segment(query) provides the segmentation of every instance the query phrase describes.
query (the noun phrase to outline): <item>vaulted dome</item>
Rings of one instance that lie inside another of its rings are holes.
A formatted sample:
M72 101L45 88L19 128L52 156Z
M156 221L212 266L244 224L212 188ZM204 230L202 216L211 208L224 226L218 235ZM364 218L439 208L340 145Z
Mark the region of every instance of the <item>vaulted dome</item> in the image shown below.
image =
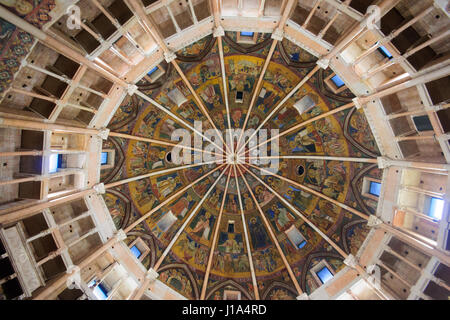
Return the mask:
M153 266L173 240L172 252L162 261L160 280L189 298L198 298L197 286L201 283L207 268L211 269L207 288L211 299L229 287L242 292L242 297L253 298L252 268L258 283L259 294L267 298L277 295L294 298L298 295L282 259L286 259L296 279L310 295L318 286L311 271L320 261L325 261L334 275L344 267L343 258L298 215L303 215L348 253L356 254L369 230L364 221L322 198L306 191L292 183L253 168L253 172L298 211L294 212L263 184L250 174L237 171L237 180L232 167L209 175L150 216L139 232L146 235L159 249L155 255L149 256L142 262L148 269ZM225 32L223 48L227 91L223 89L219 49L215 37L208 36L176 52L180 67L202 100L215 126L227 137L228 115L232 129L260 129L269 131L275 129L282 133L300 123L352 102L353 95L347 87L336 95L325 79L335 75L332 69L320 70L306 84L281 106L281 101L313 68L317 58L288 40L278 43L263 78L261 91L258 95L244 127L255 87L272 42L269 34L259 33L252 45L238 43L238 32ZM280 137L277 142L280 156L278 174L341 202L352 203L354 207L371 214L376 212L377 202L360 196L360 172L374 179L381 180L381 172L376 165L344 161L345 157L364 158L368 161L379 152L364 114L354 108L350 108L335 115L315 121ZM176 192L220 165L212 163L192 167L168 174L131 182L119 191L133 202L131 218L126 218L125 206L115 192L106 192L107 206L122 209L116 227L120 229L125 227ZM135 99L128 97L111 120L111 127L120 132L169 142L174 131L184 126L142 98ZM112 168L104 172L105 183L141 175L151 170L176 168L183 164L173 164L173 147L165 147L141 141L126 141L112 137L104 142L104 150L116 146L118 154L126 154L122 171ZM207 118L177 72L167 66L165 72L155 83L148 75L137 84L138 88L157 103L161 104L192 126L198 121L211 129ZM173 273L192 285L181 287L180 278L172 278ZM295 236L299 233L306 243L296 244ZM205 194L218 178L219 182L204 200ZM189 273L180 271L180 263L188 266ZM131 244L139 235L135 235L126 240ZM208 264L209 252L213 252L212 264ZM265 215L269 225L264 224L261 212ZM235 285L220 286L226 280ZM242 221L240 203L245 214ZM265 141L265 137L259 137L258 143ZM249 257L254 261L250 268ZM252 191L247 190L246 182ZM225 196L225 205L221 208Z
M2 297L10 299L181 299L204 300L398 299L440 299L448 294L448 171L450 158L448 96L448 7L441 1L378 0L257 1L213 0L159 1L137 0L23 1L0 1L0 94L1 166L0 239Z

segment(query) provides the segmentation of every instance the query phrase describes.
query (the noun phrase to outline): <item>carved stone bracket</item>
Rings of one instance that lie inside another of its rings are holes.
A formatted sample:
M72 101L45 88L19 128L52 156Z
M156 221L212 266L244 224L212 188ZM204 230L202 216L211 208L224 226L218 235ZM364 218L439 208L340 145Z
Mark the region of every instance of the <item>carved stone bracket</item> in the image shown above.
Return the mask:
M367 225L370 227L375 227L380 225L384 222L383 221L374 215L370 215L368 220Z
M138 89L138 87L137 86L133 84L129 84L127 90L129 96L133 96Z
M391 162L387 158L383 157L378 157L377 160L378 164L378 168L381 169L385 169L391 166Z
M351 254L350 253L344 261L344 265L345 264L351 268L355 269L358 264L358 262L354 255Z
M277 29L272 33L271 38L278 41L282 41L282 40L284 37L284 31L281 29Z
M99 194L105 194L106 190L105 191L105 187L103 183L101 183L96 185L92 188Z
M310 299L307 293L303 293L295 298L297 299L295 300L310 300Z
M80 289L81 289L81 276L80 269L78 266L72 265L68 267L66 273L70 275L66 281L66 284L69 289L75 289L73 288Z
M116 234L117 240L120 241L124 241L127 237L127 236L123 229L119 229Z
M214 29L213 36L215 37L219 37L219 36L221 37L225 35L225 32L222 26L218 26L218 27Z
M317 65L321 68L325 70L329 67L330 60L328 59L321 59L317 61Z
M156 281L156 280L159 276L159 274L152 268L150 268L147 272L145 276L146 278L147 279L151 281L152 282Z
M358 110L363 106L363 104L361 100L361 98L357 97L352 100L355 106Z
M110 132L110 129L105 128L103 129L98 132L98 136L104 140L107 140Z
M173 52L169 51L169 52L164 53L164 56L167 63L170 63L177 58L176 54Z

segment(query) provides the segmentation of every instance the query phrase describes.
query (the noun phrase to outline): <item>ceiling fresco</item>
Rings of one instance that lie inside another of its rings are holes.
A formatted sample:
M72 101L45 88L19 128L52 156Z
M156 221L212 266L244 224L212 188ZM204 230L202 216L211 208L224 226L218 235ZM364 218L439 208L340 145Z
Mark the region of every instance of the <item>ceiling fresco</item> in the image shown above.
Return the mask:
M30 51L34 38L28 33L18 28L14 25L0 18L0 95L8 89L12 82L15 74L19 69L22 60ZM40 28L51 20L49 13L55 6L55 0L0 0L0 4L13 13L36 27Z
M255 299L245 239L245 228L247 228L255 273L261 298L279 300L294 299L298 295L269 231L266 227L251 195L254 194L302 290L310 294L321 285L311 271L317 264L326 262L334 275L345 266L341 257L325 240L277 197L249 173L238 174L239 192L233 172L226 192L227 171L191 219L190 215L222 171L220 170L199 182L156 212L136 228L126 240L130 244L139 236L152 251L142 262L147 269L153 267L182 225L187 224L158 270L160 280L189 299L198 299L202 287L210 250L214 247L214 256L206 292L206 299L222 299L231 292L239 292L241 299ZM311 123L280 138L280 155L353 157L370 158L378 156L379 152L364 114L354 108ZM375 165L355 162L306 159L280 159L278 174L369 214L375 214L377 202L362 195L362 181L365 176L381 180L382 171ZM356 254L369 232L365 222L332 203L300 189L289 182L251 169L255 174L348 253ZM213 164L194 167L133 182L107 191L105 199L117 228L124 228L172 195L217 166ZM270 34L260 34L254 45L242 45L237 43L236 33L228 32L223 39L231 123L233 128L242 128L254 89L271 43ZM215 38L208 36L176 53L178 62L207 109L218 129L222 130L228 127L218 48ZM315 65L317 58L285 39L277 47L263 79L263 91L256 100L247 127L256 129L277 105ZM348 88L336 95L323 81L334 72L329 69L319 71L264 124L263 128L283 131L309 119L350 102L354 96ZM102 170L102 181L111 182L144 174L156 169L176 168L171 159L171 147L110 137L104 144L104 149L115 150L115 168ZM116 131L170 142L171 132L184 126L143 99L127 97L118 110L109 126ZM136 84L151 98L191 125L196 121L202 121L204 129L211 127L187 87L175 71L165 64L165 73L158 81L151 83L145 78ZM294 225L308 241L300 250L288 238L286 231ZM294 103L308 96L315 106L300 114ZM176 88L186 98L179 106L170 95ZM221 223L217 224L221 203L225 195L225 205ZM242 221L239 206L239 193L242 197L245 226ZM238 103L235 99L237 90L243 92L243 103ZM213 233L218 228L218 243L212 243ZM250 193L243 178L249 183Z

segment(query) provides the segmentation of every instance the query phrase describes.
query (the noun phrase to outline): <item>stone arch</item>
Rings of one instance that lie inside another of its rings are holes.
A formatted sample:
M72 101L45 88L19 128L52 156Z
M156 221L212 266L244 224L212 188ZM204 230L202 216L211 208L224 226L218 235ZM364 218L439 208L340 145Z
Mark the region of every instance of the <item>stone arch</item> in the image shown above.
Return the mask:
M141 232L137 231L132 231L126 234L129 236L134 236L139 237L149 246L150 250L149 257L150 255L150 263L148 267L153 268L156 262L156 247L155 242L152 236L146 233Z
M109 137L108 140L109 141L113 144L115 152L115 161L114 166L102 181L104 184L111 182L121 170L125 160L125 154L117 138L113 137Z
M203 60L207 54L211 51L214 46L216 42L216 38L211 35L210 35L208 40L204 48L198 55L194 56L185 56L178 53L176 53L177 59L178 60L185 62L199 62Z
M248 300L252 300L253 298L243 286L233 280L229 279L218 284L211 288L209 292L207 294L205 298L205 300L208 300L214 292L224 287L228 286L232 286L236 288L238 290L243 293Z
M338 259L343 260L342 256L336 253L322 252L318 252L313 254L309 255L302 267L300 286L303 291L306 292L306 278L307 274L311 268L311 264L313 259L318 258L323 258L321 259L330 258L334 258Z
M376 164L372 164L360 170L354 177L351 182L351 187L353 194L355 197L357 204L363 209L366 214L371 215L370 211L364 202L359 192L357 184L358 180L362 179L369 171L379 166Z
M121 105L120 104L119 109L123 106L130 105L132 109L132 110L127 117L125 117L119 121L115 122L116 123L111 122L108 126L109 129L114 130L120 129L136 119L137 116L139 111L139 101L137 97L138 96L132 95L134 96L129 96L125 98ZM117 111L116 110L115 116L117 115ZM128 102L127 100L128 97Z
M317 59L316 61L304 62L294 61L290 58L283 42L282 41L278 43L278 49L280 53L280 55L286 64L287 66L295 68L311 68L315 66L317 62Z
M343 129L344 136L352 145L360 151L367 155L371 157L378 157L378 154L375 153L365 147L358 142L350 135L349 130L350 126L350 121L353 115L355 114L356 108L352 108L348 114L347 115L344 124L344 131Z
M179 263L175 264L170 264L160 268L157 272L161 275L162 272L168 271L172 269L175 269L182 270L189 280L191 284L193 292L193 298L196 300L200 299L199 298L199 291L196 280L195 279L191 271L188 267L187 265Z
M363 225L363 226L367 224L367 221L362 219L358 219L360 220L353 221L345 225L342 229L341 238L343 243L344 249L346 253L351 254L351 248L349 244L348 233L349 229L352 227L359 225Z
M280 288L285 289L294 295L295 297L298 296L298 292L295 289L288 285L284 283L277 281L275 281L271 283L262 295L261 298L263 300L267 300L267 298L274 289Z
M111 194L115 196L125 203L125 210L123 219L122 219L120 224L119 229L123 229L124 228L128 225L131 215L131 201L128 197L128 196L121 192L117 190L113 189L108 189L110 190L107 190L106 194Z

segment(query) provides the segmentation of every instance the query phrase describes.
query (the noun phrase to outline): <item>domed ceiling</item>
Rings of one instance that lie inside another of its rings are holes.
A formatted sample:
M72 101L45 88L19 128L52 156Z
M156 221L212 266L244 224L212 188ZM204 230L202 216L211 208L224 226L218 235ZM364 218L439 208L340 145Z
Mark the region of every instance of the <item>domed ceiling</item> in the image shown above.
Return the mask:
M147 269L153 267L171 241L220 174L224 173L219 182L189 221L158 270L160 280L190 299L199 299L207 267L210 250L214 247L214 256L206 292L206 299L222 299L225 290L240 291L242 299L255 299L239 202L241 196L259 294L262 299L294 299L298 295L275 243L270 234L252 197L253 192L302 290L310 294L321 285L313 276L310 269L324 259L335 274L345 266L341 257L326 241L259 181L247 172L242 175L237 170L237 187L233 169L227 188L228 171L219 170L198 183L148 218L129 234L128 244L140 236L152 251L142 262ZM380 154L363 112L351 108L311 123L282 137L279 142L281 155L318 156L373 158ZM279 165L278 175L291 179L338 201L370 214L375 213L377 202L361 195L363 176L381 179L382 173L376 165L357 162L322 160L316 158L288 159L282 158ZM348 253L356 254L368 233L366 222L328 201L302 190L286 181L270 175L261 175L260 171L253 168L253 172L304 215ZM136 181L110 190L104 196L117 228L124 228L172 195L219 165L211 164L189 168ZM272 42L269 34L259 34L256 44L248 45L237 43L237 33L228 31L223 39L231 124L232 128L242 128L258 78ZM205 105L218 130L225 130L228 126L217 40L210 35L177 52L177 61ZM247 127L256 129L273 109L315 66L317 58L285 39L276 48L263 80L263 90L253 107ZM263 128L285 130L299 123L350 102L354 96L348 88L336 95L324 81L334 71L321 69L264 124ZM102 172L102 181L107 183L147 173L151 170L177 167L171 160L171 147L110 137L102 148L115 150L115 167ZM182 125L146 101L135 96L126 98L108 126L115 131L171 142L171 133ZM137 84L140 90L190 124L202 120L204 129L211 127L177 72L165 63L166 72L157 82L151 83L144 78ZM284 233L294 225L308 242L302 248L296 248ZM314 103L314 107L300 114L293 104L308 95ZM170 97L170 92L176 88L182 92L187 101L178 106ZM220 226L217 222L223 197L227 197ZM236 91L244 92L243 103L235 102ZM219 227L217 243L213 243L213 232ZM249 183L250 193L244 179Z

